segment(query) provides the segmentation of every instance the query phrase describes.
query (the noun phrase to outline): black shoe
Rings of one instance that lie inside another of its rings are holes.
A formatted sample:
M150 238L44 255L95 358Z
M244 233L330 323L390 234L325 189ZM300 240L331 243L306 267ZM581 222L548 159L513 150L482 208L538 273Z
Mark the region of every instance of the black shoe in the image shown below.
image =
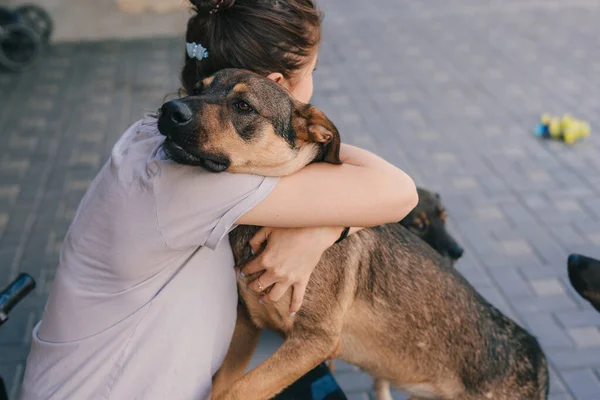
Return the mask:
M347 400L347 398L337 383L333 375L325 363L322 363L295 382L281 393L271 400Z

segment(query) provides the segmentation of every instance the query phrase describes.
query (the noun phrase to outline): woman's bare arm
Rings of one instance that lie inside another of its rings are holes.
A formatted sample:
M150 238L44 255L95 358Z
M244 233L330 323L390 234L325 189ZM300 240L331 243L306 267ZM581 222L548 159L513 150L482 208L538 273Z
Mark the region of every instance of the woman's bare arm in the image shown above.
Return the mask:
M340 156L344 164L336 165L317 163L308 166L290 176L282 177L271 193L260 203L237 220L238 224L293 228L298 227L338 226L370 227L381 224L400 221L416 206L418 199L415 184L407 174L374 154L350 145L342 145Z

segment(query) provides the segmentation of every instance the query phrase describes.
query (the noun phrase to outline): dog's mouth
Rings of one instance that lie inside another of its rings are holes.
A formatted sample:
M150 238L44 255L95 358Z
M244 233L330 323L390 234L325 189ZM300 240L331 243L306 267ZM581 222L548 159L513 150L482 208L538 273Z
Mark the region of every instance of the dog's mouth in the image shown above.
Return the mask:
M225 171L230 165L230 161L223 157L210 154L193 151L188 150L176 143L170 138L166 138L163 144L163 148L168 158L177 163L185 165L195 166L199 166L211 172L219 173Z

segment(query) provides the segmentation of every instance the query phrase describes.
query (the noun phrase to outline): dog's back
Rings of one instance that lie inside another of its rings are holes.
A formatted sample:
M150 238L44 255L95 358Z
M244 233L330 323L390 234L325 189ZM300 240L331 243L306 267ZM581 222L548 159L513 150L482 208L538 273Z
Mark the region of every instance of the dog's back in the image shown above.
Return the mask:
M340 358L358 366L374 376L384 378L416 396L427 398L438 396L450 399L546 399L548 385L546 361L536 339L505 316L479 295L457 271L433 249L398 224L390 224L361 231L325 252L311 278L303 305L292 325L286 322L288 301L260 308L253 299L246 302L257 325L277 330L286 335L291 332L312 331L335 336L335 319L342 318ZM237 265L243 265L250 256L245 245L256 228L240 227L230 235ZM242 298L248 297L248 292L242 292Z
M396 225L387 225L366 231L342 246L334 247L325 260L340 260L350 247L361 246L362 259L354 263L357 286L352 312L347 313L349 320L342 333L341 358L364 368L374 376L383 376L409 391L418 391L444 394L447 398L481 398L489 393L491 398L524 399L545 398L545 391L539 389L547 385L538 376L544 380L547 373L544 357L536 340L481 297L449 263L439 257L437 253ZM350 344L360 342L361 346L345 351L345 342ZM349 265L335 262L338 269L346 269ZM402 371L399 376L387 375L393 371ZM433 382L432 388L423 385L419 382ZM371 331L363 334L364 327L368 327ZM364 352L359 351L368 341ZM391 358L384 354L395 354ZM324 268L336 268L332 265Z

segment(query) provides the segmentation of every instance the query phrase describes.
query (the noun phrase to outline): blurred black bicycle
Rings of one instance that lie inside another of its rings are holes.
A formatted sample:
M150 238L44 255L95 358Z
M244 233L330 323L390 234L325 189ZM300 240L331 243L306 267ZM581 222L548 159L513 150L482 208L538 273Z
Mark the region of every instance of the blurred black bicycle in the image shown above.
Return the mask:
M11 71L18 72L33 64L39 57L42 47L49 42L53 29L53 23L48 13L40 7L35 5L24 5L14 9L10 9L5 7L0 7L0 66Z
M31 276L23 272L0 293L0 326L4 324L8 319L8 315L12 309L36 287L36 282ZM0 400L8 400L8 393L3 379L0 375Z

